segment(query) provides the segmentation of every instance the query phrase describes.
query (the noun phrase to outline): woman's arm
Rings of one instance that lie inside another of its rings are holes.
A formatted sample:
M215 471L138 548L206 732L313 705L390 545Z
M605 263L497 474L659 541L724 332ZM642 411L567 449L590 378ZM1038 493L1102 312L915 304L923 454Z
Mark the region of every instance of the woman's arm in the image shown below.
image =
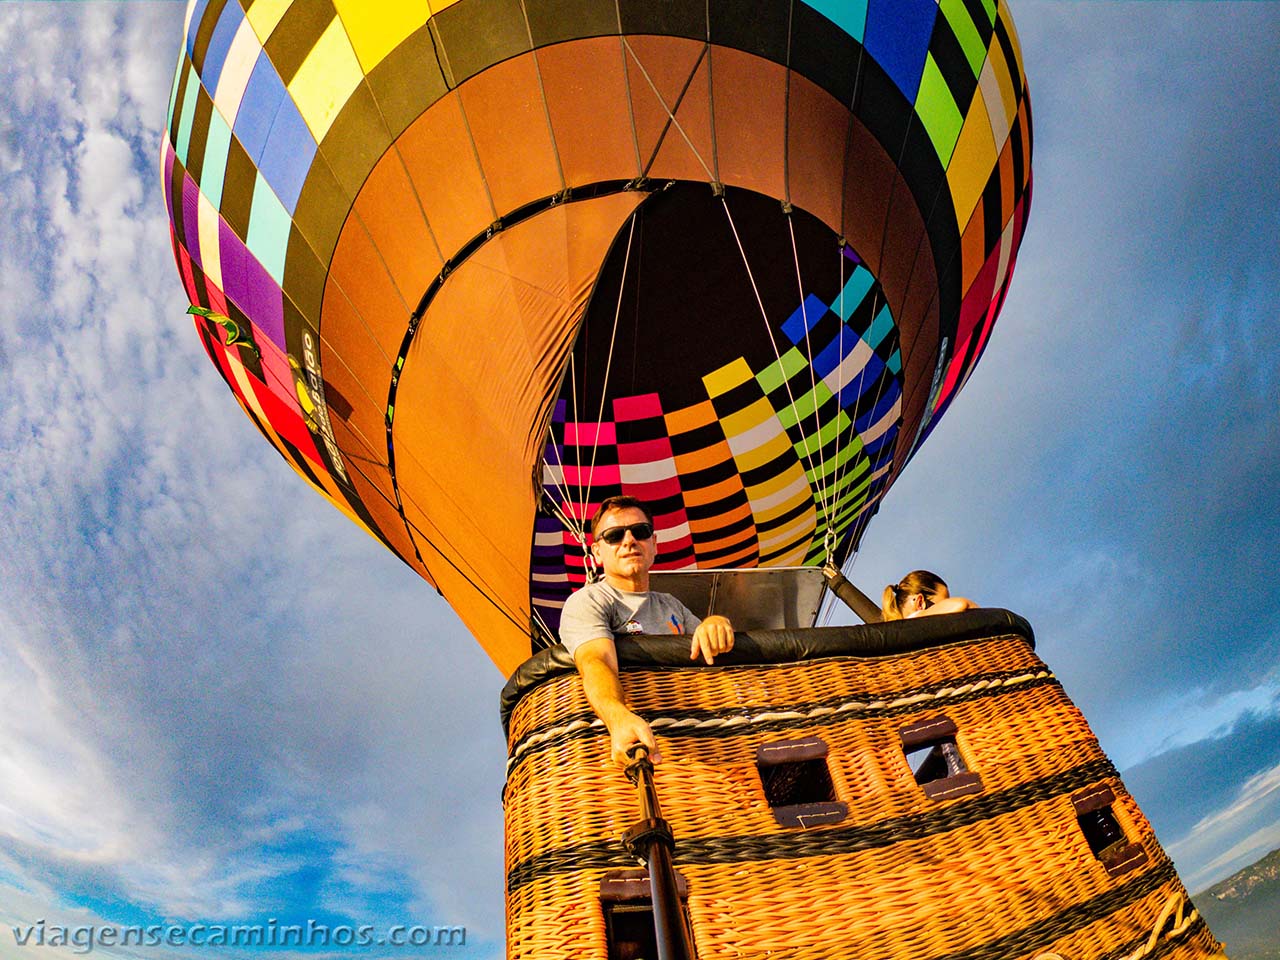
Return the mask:
M937 601L911 615L913 617L956 613L975 608L979 606L970 599L962 597L949 597Z

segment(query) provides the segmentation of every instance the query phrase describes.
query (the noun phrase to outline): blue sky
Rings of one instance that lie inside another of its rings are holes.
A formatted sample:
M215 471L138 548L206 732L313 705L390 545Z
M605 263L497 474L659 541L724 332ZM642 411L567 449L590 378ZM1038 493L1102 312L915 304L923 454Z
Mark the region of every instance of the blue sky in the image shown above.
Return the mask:
M183 15L180 4L0 4L0 223L0 457L0 923L318 920L466 925L469 957L502 956L502 745L495 704L502 679L433 591L301 484L238 411L194 337L169 247L156 162ZM1035 109L1035 200L1009 300L979 370L873 520L852 577L871 593L915 566L939 570L958 592L1023 613L1036 626L1040 651L1089 718L1193 890L1197 890L1280 844L1280 388L1280 185L1280 87L1272 78L1280 5L1264 3L1019 3L1014 6ZM336 597L319 585L340 567L351 589ZM0 928L0 957L29 956Z

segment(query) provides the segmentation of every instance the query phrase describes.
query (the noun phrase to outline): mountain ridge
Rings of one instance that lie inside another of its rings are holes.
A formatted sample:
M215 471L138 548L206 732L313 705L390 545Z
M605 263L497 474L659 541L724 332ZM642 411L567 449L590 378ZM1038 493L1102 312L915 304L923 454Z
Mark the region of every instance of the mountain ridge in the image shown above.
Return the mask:
M1193 896L1193 902L1217 938L1223 941L1229 960L1280 960L1280 847L1227 878Z

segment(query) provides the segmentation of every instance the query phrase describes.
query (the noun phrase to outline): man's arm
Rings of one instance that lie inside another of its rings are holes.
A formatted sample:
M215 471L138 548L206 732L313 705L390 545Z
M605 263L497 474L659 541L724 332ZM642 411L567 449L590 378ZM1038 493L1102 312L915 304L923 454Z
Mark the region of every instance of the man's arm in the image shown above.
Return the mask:
M695 630L691 645L690 660L696 660L701 653L707 664L713 664L715 655L727 652L732 649L734 642L734 631L728 618L721 615L712 615L701 621Z
M575 650L574 657L588 701L610 733L612 758L620 765L627 765L631 760L626 751L638 743L648 748L650 761L657 762L661 759L649 724L628 708L619 678L615 644L611 638L599 638L582 644Z

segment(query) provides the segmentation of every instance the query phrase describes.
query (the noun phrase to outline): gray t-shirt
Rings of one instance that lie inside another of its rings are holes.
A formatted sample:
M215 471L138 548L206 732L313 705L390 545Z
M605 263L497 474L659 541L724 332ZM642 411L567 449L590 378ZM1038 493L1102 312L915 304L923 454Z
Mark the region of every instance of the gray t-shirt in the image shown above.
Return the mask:
M559 631L562 642L572 656L581 644L599 638L625 636L629 634L692 634L702 621L670 594L652 591L635 593L621 590L603 581L585 586L570 596L563 607Z

